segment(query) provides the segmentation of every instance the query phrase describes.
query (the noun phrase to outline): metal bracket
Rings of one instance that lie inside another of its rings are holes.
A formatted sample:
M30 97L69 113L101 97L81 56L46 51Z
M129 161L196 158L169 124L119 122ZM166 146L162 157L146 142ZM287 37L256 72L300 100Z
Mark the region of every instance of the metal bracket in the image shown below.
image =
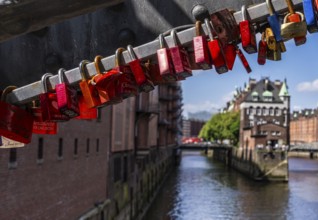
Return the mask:
M38 81L33 83L16 89L7 96L7 101L13 104L25 104L31 101L36 99L42 92L42 88L41 83L42 82ZM159 40L155 40L134 48L135 53L139 59L145 60L153 58L156 56L156 52L159 48ZM265 22L267 17L269 14L267 8L266 3L263 3L250 7L247 10L252 22ZM179 40L182 45L192 47L192 41L195 34L195 28L190 28L185 30L178 33ZM81 75L78 67L73 69L72 69L65 72L65 80L71 84L75 85L81 81ZM102 63L104 67L104 69L108 70L113 68L115 63L115 56L113 55L102 59ZM276 11L279 12L287 11L287 5L284 0L274 0L273 3ZM59 76L55 75L48 80L48 89L56 88L54 87L58 82L58 77ZM93 62L87 65L87 71L90 77L94 76L96 72ZM239 12L233 13L237 23L242 22L242 14L240 10ZM126 50L123 54L123 60L126 64L132 60ZM173 46L173 41L170 36L165 37L168 46ZM299 7L303 1L300 0L293 0L295 7ZM207 35L207 32L203 24L203 29Z

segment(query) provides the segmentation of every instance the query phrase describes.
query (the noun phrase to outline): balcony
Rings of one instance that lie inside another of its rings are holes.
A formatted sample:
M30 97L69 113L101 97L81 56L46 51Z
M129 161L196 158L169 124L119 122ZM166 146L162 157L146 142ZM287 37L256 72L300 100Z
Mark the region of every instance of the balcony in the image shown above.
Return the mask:
M152 114L159 114L160 110L160 108L159 104L150 104L152 105L142 106L138 106L136 111L137 115L137 116L142 115L146 115L150 116Z
M167 126L171 124L167 119L160 119L158 123L159 126Z

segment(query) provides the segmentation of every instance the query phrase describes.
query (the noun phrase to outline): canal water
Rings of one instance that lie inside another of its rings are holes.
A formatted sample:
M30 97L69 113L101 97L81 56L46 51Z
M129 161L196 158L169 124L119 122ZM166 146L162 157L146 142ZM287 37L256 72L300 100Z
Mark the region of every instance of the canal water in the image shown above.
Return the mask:
M144 220L232 220L299 220L318 220L318 160L295 158L289 158L289 183L271 183L256 182L237 172L226 167L222 164L212 160L195 152L183 152L181 163L169 176L154 202L145 216Z

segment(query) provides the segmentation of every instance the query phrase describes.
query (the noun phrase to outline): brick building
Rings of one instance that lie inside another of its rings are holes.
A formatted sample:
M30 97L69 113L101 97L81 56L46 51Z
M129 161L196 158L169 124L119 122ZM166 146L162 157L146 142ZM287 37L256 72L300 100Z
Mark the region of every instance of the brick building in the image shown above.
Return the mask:
M183 119L183 126L182 128L183 138L192 137L197 137L199 135L200 131L206 122L201 120L193 119Z
M318 142L318 113L317 109L306 109L299 111L295 111L291 114L290 131L290 143L292 144L303 143L307 143Z
M125 216L137 216L149 201L168 168L172 165L173 148L177 143L181 125L180 112L181 86L176 84L158 86L154 91L147 94L143 93L136 97L129 98L119 104L101 109L97 120L73 120L63 123L59 123L59 133L53 136L34 135L30 144L23 148L11 149L0 149L0 188L1 194L0 219L66 219L109 219L123 212Z
M250 79L248 85L245 85L243 90L237 89L233 100L227 104L226 111L236 111L240 110L240 116L241 120L240 127L240 147L245 148L253 149L258 146L263 147L269 144L273 146L277 144L289 144L289 121L290 97L288 93L286 80L283 82L278 80L270 81L269 78L264 78L257 82L255 79Z

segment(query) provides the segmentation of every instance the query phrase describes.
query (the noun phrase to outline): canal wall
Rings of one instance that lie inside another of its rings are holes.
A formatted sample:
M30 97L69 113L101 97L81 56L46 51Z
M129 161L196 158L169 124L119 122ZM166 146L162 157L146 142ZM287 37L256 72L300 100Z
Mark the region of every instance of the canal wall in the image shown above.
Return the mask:
M293 152L288 152L288 157L294 157L305 158L318 159L318 152L303 152L291 151Z
M264 180L271 181L288 181L288 164L287 155L285 151L276 151L272 152L257 150L251 150L239 148L233 148L229 149L213 149L213 158L220 161L224 163L230 167L235 169L245 174L255 180L264 181Z
M127 181L117 181L112 188L112 197L98 204L95 204L95 208L84 214L78 219L83 220L97 220L104 219L119 220L142 219L142 218L148 209L167 176L175 165L175 146L168 146L170 147L159 149L153 149L149 151L139 152L135 157L134 169Z

